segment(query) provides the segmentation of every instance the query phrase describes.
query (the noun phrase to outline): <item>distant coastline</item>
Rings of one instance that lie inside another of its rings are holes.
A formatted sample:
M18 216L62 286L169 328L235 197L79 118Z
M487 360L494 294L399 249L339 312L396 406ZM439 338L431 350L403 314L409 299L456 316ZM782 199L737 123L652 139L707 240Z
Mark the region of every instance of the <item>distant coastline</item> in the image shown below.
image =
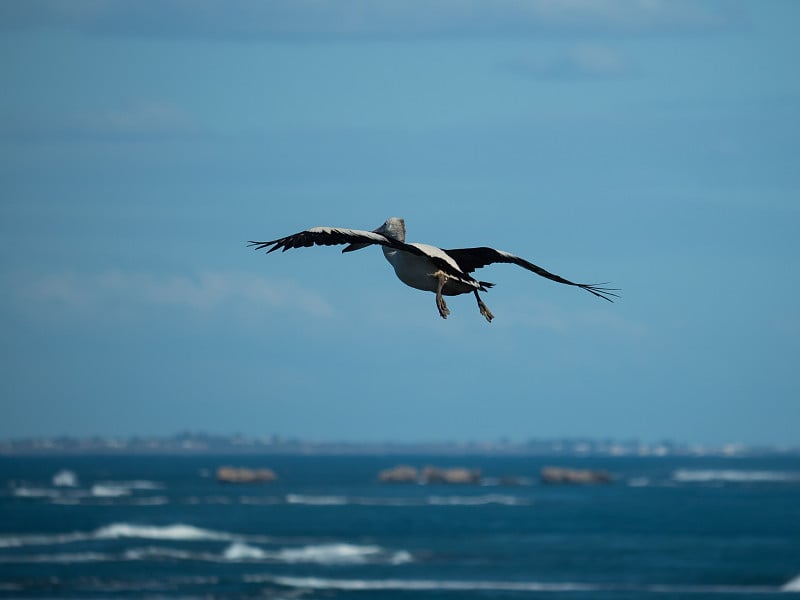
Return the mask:
M240 435L219 435L200 433L182 433L172 436L135 436L127 437L105 436L81 437L61 436L24 438L0 441L0 456L27 455L99 454L120 455L154 454L195 455L199 454L262 455L430 455L452 456L473 455L500 456L640 456L644 457L695 456L715 456L726 457L779 455L800 456L800 447L754 446L733 443L717 446L683 443L668 441L649 443L632 440L620 441L577 438L549 439L533 439L523 442L504 441L380 442L310 441L277 436L251 437Z

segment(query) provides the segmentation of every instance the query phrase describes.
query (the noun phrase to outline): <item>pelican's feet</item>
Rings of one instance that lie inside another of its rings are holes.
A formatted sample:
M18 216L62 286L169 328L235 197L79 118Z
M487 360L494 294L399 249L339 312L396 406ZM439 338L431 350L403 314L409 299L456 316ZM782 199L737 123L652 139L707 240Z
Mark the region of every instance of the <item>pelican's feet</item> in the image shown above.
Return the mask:
M480 312L486 319L490 324L494 317L494 316L488 308L483 302L479 300L478 303Z
M440 316L445 319L450 315L450 311L446 304L442 296L437 296L436 301L437 307L439 311Z

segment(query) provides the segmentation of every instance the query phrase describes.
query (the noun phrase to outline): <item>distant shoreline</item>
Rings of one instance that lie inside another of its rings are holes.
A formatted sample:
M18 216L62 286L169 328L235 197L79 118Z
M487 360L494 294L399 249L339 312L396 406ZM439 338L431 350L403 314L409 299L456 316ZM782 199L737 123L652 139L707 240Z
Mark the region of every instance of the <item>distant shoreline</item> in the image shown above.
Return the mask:
M497 442L318 442L276 437L252 438L238 435L226 436L199 434L181 434L170 437L100 437L80 438L64 436L30 438L0 441L0 456L97 455L266 455L411 456L416 455L439 456L507 456L598 457L661 457L688 456L707 457L800 456L800 447L790 448L733 444L714 446L668 442L652 443L582 439L531 440L526 442L501 441Z

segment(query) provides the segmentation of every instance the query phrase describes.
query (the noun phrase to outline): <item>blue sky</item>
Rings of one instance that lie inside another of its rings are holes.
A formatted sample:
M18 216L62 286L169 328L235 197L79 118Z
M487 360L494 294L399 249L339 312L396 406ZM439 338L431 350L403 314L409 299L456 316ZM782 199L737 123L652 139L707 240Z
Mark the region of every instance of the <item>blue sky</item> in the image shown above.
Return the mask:
M185 429L330 440L438 440L586 436L717 443L797 444L800 419L800 288L798 210L800 139L799 4L792 1L526 0L275 2L27 0L0 4L0 286L0 403L0 436L170 434ZM488 245L511 251L574 281L612 281L624 294L615 305L504 264L478 271L497 285L484 299L497 318L487 325L469 295L451 299L449 320L439 318L432 295L402 286L376 247L342 256L336 248L314 248L264 256L244 247L249 239L272 239L318 225L373 229L389 216L405 217L409 239L449 248Z

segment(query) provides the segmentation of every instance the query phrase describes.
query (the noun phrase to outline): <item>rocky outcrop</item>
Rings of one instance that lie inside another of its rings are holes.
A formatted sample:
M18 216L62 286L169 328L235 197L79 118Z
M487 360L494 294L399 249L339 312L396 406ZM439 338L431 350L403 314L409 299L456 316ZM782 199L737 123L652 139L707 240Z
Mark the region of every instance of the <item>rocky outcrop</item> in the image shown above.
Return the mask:
M391 468L383 470L378 474L379 481L386 483L416 483L419 479L419 474L417 468L406 465L399 465Z
M609 473L602 470L582 470L560 467L545 467L541 469L540 476L543 483L548 484L586 484L609 483L613 480Z
M235 483L239 484L258 483L267 483L277 480L277 476L271 469L265 468L250 469L241 467L224 466L217 469L216 476L217 480L222 483Z
M476 469L469 469L460 467L450 468L443 468L432 466L427 466L421 471L414 467L406 465L400 465L381 471L378 476L379 481L386 483L411 483L434 484L478 484L481 480L481 471Z
M422 479L424 483L437 484L441 483L448 484L476 484L480 483L481 477L481 471L476 469L469 469L460 467L443 469L437 467L427 466L422 473Z

